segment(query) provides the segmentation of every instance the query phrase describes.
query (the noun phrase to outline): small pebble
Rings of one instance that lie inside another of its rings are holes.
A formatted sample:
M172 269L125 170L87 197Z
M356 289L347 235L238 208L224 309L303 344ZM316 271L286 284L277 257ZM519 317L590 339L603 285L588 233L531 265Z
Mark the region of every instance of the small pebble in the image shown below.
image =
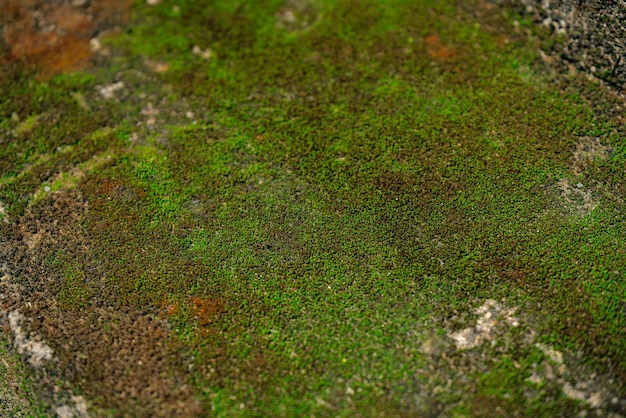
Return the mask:
M100 89L100 93L105 99L109 100L113 98L115 92L124 88L124 82L120 81L107 86Z
M192 53L200 56L207 60L211 59L212 56L212 52L210 48L205 49L207 50L203 50L197 45L195 45L192 49Z

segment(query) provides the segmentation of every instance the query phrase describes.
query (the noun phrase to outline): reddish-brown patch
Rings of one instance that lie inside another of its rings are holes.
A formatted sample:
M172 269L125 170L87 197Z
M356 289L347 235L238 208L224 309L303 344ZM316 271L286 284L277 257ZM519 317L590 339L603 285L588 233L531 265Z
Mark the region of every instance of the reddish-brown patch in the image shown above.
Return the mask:
M168 71L170 67L169 63L167 62L163 62L152 60L145 58L144 61L145 64L152 72L157 73L164 73Z
M190 300L192 311L199 325L203 327L206 327L212 324L217 317L225 309L225 300L218 298L211 298L191 297Z
M145 197L146 192L138 187L134 187L118 180L104 180L98 184L98 189L101 199L106 196L110 200L111 198L124 200L133 199L133 200ZM105 204L107 200L101 200L99 204Z
M107 180L102 183L102 184L101 188L102 192L108 196L112 196L113 195L115 190L122 185L122 183L117 181L111 181Z
M163 318L175 316L179 311L179 306L175 303L168 303L166 300L162 300L159 305L162 311L161 313L161 317Z
M430 57L438 60L446 60L451 58L456 55L456 51L443 45L439 37L435 34L431 34L426 37L425 40L428 49L428 53Z
M35 65L39 68L38 79L47 79L59 73L81 69L90 65L92 54L90 40L105 29L126 22L131 2L127 0L103 0L90 2L85 6L73 6L69 0L7 0L0 3L0 21L4 26L4 38L8 51L3 61L25 60L29 64Z
M82 193L75 189L64 189L46 196L39 204L28 210L5 229L7 233L0 236L0 255L9 271L20 271L23 288L18 288L8 280L0 281L1 304L7 309L18 309L25 318L37 318L26 322L29 331L39 336L54 349L54 361L46 362L34 376L37 397L49 406L62 404L70 391L78 389L91 403L90 413L99 416L99 408L124 411L123 416L186 417L203 416L202 406L189 382L188 363L180 354L180 344L171 336L168 322L153 318L151 309L139 310L127 305L117 306L104 289L109 284L107 274L110 270L95 258L91 239L86 234L81 221L93 207L83 200ZM94 292L103 291L97 298L97 303L89 304L79 312L63 309L58 296L68 262L79 272L83 272ZM59 264L42 261L57 260Z

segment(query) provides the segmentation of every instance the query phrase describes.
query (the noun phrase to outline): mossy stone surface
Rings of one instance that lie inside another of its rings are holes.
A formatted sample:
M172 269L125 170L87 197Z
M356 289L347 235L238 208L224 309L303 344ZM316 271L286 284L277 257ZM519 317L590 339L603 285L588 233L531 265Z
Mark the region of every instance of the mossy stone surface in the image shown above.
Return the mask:
M490 4L391 0L165 1L133 5L131 21L118 33L103 38L92 67L38 82L36 69L18 61L2 66L0 84L0 228L3 313L20 311L29 340L43 341L55 351L53 359L31 370L34 391L51 414L69 411L81 417L83 401L94 416L560 416L626 414L626 205L626 139L624 126L589 99L600 87L581 78L569 88L550 77L536 47L549 36L518 17Z

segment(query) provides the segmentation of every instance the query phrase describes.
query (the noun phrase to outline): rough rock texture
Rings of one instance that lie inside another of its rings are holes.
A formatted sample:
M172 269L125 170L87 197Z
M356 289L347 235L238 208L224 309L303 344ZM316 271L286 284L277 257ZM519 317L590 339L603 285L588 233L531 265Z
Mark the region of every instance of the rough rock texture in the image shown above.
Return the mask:
M622 0L567 1L561 0L493 0L498 4L512 9L531 18L533 22L545 26L553 35L554 41L550 46L552 55L557 56L569 66L571 72L586 72L604 81L610 86L623 93L626 89L626 2Z

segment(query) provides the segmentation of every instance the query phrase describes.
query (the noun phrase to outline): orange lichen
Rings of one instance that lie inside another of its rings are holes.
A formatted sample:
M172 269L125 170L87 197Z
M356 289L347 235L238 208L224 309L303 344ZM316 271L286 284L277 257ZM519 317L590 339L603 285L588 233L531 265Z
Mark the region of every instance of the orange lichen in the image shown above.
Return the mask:
M175 315L179 312L179 308L177 304L175 303L169 303L165 300L161 300L159 304L161 311L160 315L162 318L165 317L171 317Z
M126 0L105 0L94 2L87 7L74 6L68 1L8 0L0 5L0 21L4 26L4 38L8 51L5 60L22 60L38 67L38 79L45 80L59 73L81 69L90 65L93 52L90 46L90 40L108 27L127 21L130 2Z
M191 297L190 299L192 311L199 325L204 327L210 325L224 309L225 305L225 300L218 298L211 298Z
M425 38L425 42L427 46L429 56L437 60L445 60L453 57L457 54L455 50L443 45L438 35L434 34L430 34Z

